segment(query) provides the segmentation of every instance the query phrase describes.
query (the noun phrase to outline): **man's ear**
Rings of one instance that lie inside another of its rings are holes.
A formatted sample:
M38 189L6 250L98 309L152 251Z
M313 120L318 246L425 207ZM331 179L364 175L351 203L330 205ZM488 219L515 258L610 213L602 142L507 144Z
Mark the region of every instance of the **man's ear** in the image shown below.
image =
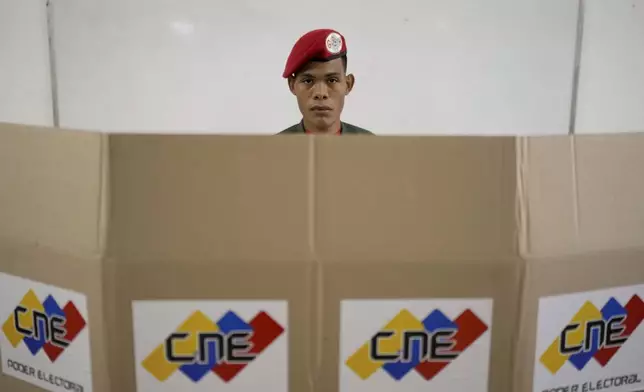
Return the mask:
M288 85L290 90L293 95L295 95L295 78L292 76L291 75L288 79Z
M346 95L348 95L352 90L354 86L355 82L355 78L353 74L350 74L346 76L346 82L347 86Z

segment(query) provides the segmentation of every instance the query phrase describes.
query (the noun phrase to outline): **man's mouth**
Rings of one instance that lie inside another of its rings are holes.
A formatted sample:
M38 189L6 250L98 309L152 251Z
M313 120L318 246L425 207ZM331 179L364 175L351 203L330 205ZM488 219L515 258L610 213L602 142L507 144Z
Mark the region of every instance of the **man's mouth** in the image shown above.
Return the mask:
M315 112L325 112L333 110L330 107L321 105L316 105L311 107L311 110Z

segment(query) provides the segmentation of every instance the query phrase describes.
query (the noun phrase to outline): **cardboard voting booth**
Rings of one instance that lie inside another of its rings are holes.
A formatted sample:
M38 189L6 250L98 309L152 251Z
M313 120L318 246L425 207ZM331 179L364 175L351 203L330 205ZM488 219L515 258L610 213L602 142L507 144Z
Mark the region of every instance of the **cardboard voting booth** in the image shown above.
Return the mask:
M0 124L0 392L63 391L127 392L187 391L356 392L367 391L534 392L633 391L644 388L644 230L644 134L565 137L366 137L248 136L107 134Z

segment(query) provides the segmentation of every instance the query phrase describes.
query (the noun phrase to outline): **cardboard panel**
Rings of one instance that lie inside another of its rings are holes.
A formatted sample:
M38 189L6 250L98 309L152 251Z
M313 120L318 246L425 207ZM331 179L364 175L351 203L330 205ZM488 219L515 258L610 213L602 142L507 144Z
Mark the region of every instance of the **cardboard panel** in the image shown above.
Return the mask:
M391 374L386 374L382 368L372 369L363 375L358 352L361 345L369 340L378 329L387 330L385 326L390 320L403 319L402 315L410 310L419 321L434 316L433 322L441 323L443 316L459 326L455 341L468 345L454 348L462 353L449 361L447 365L438 369L431 365L425 365L426 372L410 368L406 371L419 374L403 374L404 383L399 384L399 390L420 390L426 388L479 391L511 392L512 350L520 300L519 291L523 266L519 259L460 262L450 261L402 262L395 260L388 262L361 263L341 261L325 264L322 285L323 296L321 300L322 317L318 322L323 326L317 339L322 348L321 361L317 379L320 391L342 390L351 391L375 389L377 383L383 388L396 382L394 378L402 375L391 364L382 366ZM405 330L414 331L414 327L406 324ZM435 332L428 323L424 327L431 332ZM447 325L441 324L442 328L450 329ZM418 376L431 377L427 380Z
M571 153L573 142L570 137L551 137L547 138L517 138L519 168L518 175L520 187L518 193L520 205L518 211L521 215L521 252L526 255L559 254L573 251L577 246L577 212L575 208L575 181L573 157Z
M644 132L630 135L610 135L576 137L576 157L579 217L584 249L620 249L644 246L644 175L642 171L644 167Z
M477 260L502 259L516 253L515 191L516 187L515 147L513 138L454 137L410 138L392 138L344 139L318 138L315 161L317 167L315 187L316 251L323 259L374 261L423 261L455 259Z
M612 294L623 307L632 295L637 293L636 286L644 288L644 250L630 250L610 251L529 260L524 281L520 327L518 334L514 387L514 391L547 390L542 387L533 389L533 378L536 368L543 367L539 361L543 353L535 351L538 338L544 339L549 343L557 337L562 329L587 300L586 306L594 306L601 309ZM573 385L577 385L578 391L591 390L588 386L584 388L580 381L594 385L598 381L612 377L620 377L633 372L614 366L618 361L609 366L600 366L595 362L580 370L574 369L570 363L560 364L569 368L568 377L554 377L562 370L558 370L553 374L542 372L546 375L540 378L540 382L553 383L549 388L566 387L571 391ZM631 331L625 334L632 336L621 349L631 350L630 362L642 369L641 347L644 341L644 330L639 329L637 335ZM540 298L551 297L551 303L558 306L540 309ZM622 385L622 389L611 389L606 386L606 390L638 390L642 387ZM571 300L563 295L579 293L580 299ZM551 320L552 315L563 311L562 320ZM644 307L640 307L638 313L634 312L628 317L641 317ZM629 353L615 353L625 357L626 363L629 363ZM548 327L554 323L554 333L548 333ZM597 295L597 290L607 290L605 295L601 292ZM639 373L639 378L644 381L644 373ZM627 293L624 298L619 297L622 292ZM543 321L537 316L541 310ZM583 327L591 319L582 321ZM598 339L598 335L585 339ZM567 383L558 380L572 380ZM632 354L639 352L639 357ZM640 289L640 297L644 298Z
M51 320L50 311L53 301L64 311L64 330L69 331L79 331L75 338L65 337L72 342L58 354L53 346L29 353L25 341L21 341L14 350L3 344L0 361L6 366L10 361L31 367L33 374L27 376L29 383L0 373L0 390L15 392L34 392L43 390L34 386L34 382L52 390L54 384L63 380L80 385L83 389L98 392L113 392L108 371L107 347L115 338L104 318L104 305L110 301L103 296L103 276L101 260L98 256L79 258L40 247L27 247L0 240L0 273L2 277L2 298L0 304L3 310L3 318L0 322L1 333L6 340L10 334L11 325L4 320L5 310L22 304L28 308L24 326L31 325L29 318L34 307L24 299L32 290L39 304L35 308L44 306ZM68 294L81 300L67 300ZM18 284L14 283L21 278L27 280ZM37 349L37 345L29 345L30 350ZM44 334L42 323L39 334ZM9 300L23 298L22 302ZM68 309L71 303L75 309Z
M525 138L519 139L521 188L520 197L527 221L525 228L523 253L534 256L549 256L644 246L644 209L641 202L644 198L644 183L641 172L644 165L644 134L619 135Z
M310 374L308 359L311 355L311 313L315 310L314 292L310 288L314 280L310 238L310 138L290 138L192 137L113 135L111 139L110 157L111 201L108 258L104 278L111 303L106 313L110 326L123 340L110 346L111 366L117 390L132 390L136 387L169 390L181 390L194 387L190 371L157 380L162 371L149 364L153 355L145 342L158 334L158 345L182 323L190 312L197 312L216 322L224 308L249 322L248 306L258 306L285 329L279 345L258 356L235 382L239 388L252 388L252 382L263 382L270 378L277 384L264 386L279 391L278 385L289 385L292 390L307 390ZM200 386L226 382L221 373L201 374ZM161 305L167 318L158 321L154 312L147 313ZM282 305L289 316L280 321L278 312ZM261 376L268 369L276 374ZM268 304L264 301L276 301L277 305Z
M0 237L8 238L25 243L33 243L81 255L94 254L100 251L100 223L102 208L102 135L5 124L0 124L0 218Z
M535 359L545 340L585 297L597 308L612 295L594 292L612 287L644 285L644 252L636 249L644 237L641 172L644 135L597 137L498 138L468 137L401 138L104 135L3 125L0 129L0 240L1 312L9 321L25 291L32 285L40 302L52 291L61 302L87 303L91 335L74 349L91 351L91 359L66 368L92 367L94 391L176 390L217 388L231 381L238 388L298 391L373 391L393 385L414 390L431 387L454 390L508 392L542 390L552 385ZM455 334L468 326L485 326L444 370L431 363L415 368L350 359L388 321L408 318L400 330L432 333L436 328L425 324L429 316L443 316L444 327ZM204 331L223 339L233 327L265 334L265 343L242 370L219 363L191 367L183 357L166 360L163 342L183 325L195 336ZM599 380L570 377L580 384L624 377L611 367L639 364L631 342L614 364L602 368ZM0 335L3 356L14 358L17 339L8 320L9 328ZM2 375L0 388L21 392L35 390L28 384ZM615 296L621 305L629 289L617 289ZM418 374L397 384L392 380L413 371ZM537 314L547 307L553 325ZM574 299L543 297L579 293ZM45 357L31 361L31 367L44 364Z
M110 140L110 212L109 251L112 255L140 260L259 261L267 262L305 260L310 259L308 230L309 224L309 147L307 138L240 137L113 135Z
M238 388L257 390L257 385L251 383L273 380L276 385L289 385L289 390L307 390L311 373L308 358L312 357L312 313L315 308L314 290L309 290L317 278L312 264L297 262L232 262L192 263L188 260L151 265L150 262L122 259L108 261L103 277L106 284L106 296L111 300L106 316L112 337L119 336L118 340L112 340L109 350L113 390L134 391L136 386L153 385L141 390L184 390L196 387L196 383L189 380L187 374L173 374L160 382L152 377L157 377L156 368L148 365L154 348L161 344L192 312L200 312L215 322L226 311L233 311L247 322L256 311L266 312L285 330L267 353L262 352L233 381ZM214 374L206 371L199 383L200 388L207 386L228 386ZM278 302L277 307L285 307L288 317L282 320L273 311L276 306L264 302ZM259 306L251 315L247 308ZM197 332L211 332L215 330L203 328ZM140 306L142 316L136 316ZM275 353L285 351L281 357Z

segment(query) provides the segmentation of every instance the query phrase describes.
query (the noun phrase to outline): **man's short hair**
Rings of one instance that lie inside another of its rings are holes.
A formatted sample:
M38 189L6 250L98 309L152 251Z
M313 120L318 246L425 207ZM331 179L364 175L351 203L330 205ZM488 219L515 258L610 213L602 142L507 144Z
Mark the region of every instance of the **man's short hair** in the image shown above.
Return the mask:
M347 55L345 54L340 57L342 61L344 71L346 74L348 62ZM312 62L321 63L330 61L331 60L326 60L314 59L310 61ZM294 74L296 75L301 71L299 70Z
M342 59L343 67L346 74L347 69L348 59L347 60L347 56L346 54L341 57Z

